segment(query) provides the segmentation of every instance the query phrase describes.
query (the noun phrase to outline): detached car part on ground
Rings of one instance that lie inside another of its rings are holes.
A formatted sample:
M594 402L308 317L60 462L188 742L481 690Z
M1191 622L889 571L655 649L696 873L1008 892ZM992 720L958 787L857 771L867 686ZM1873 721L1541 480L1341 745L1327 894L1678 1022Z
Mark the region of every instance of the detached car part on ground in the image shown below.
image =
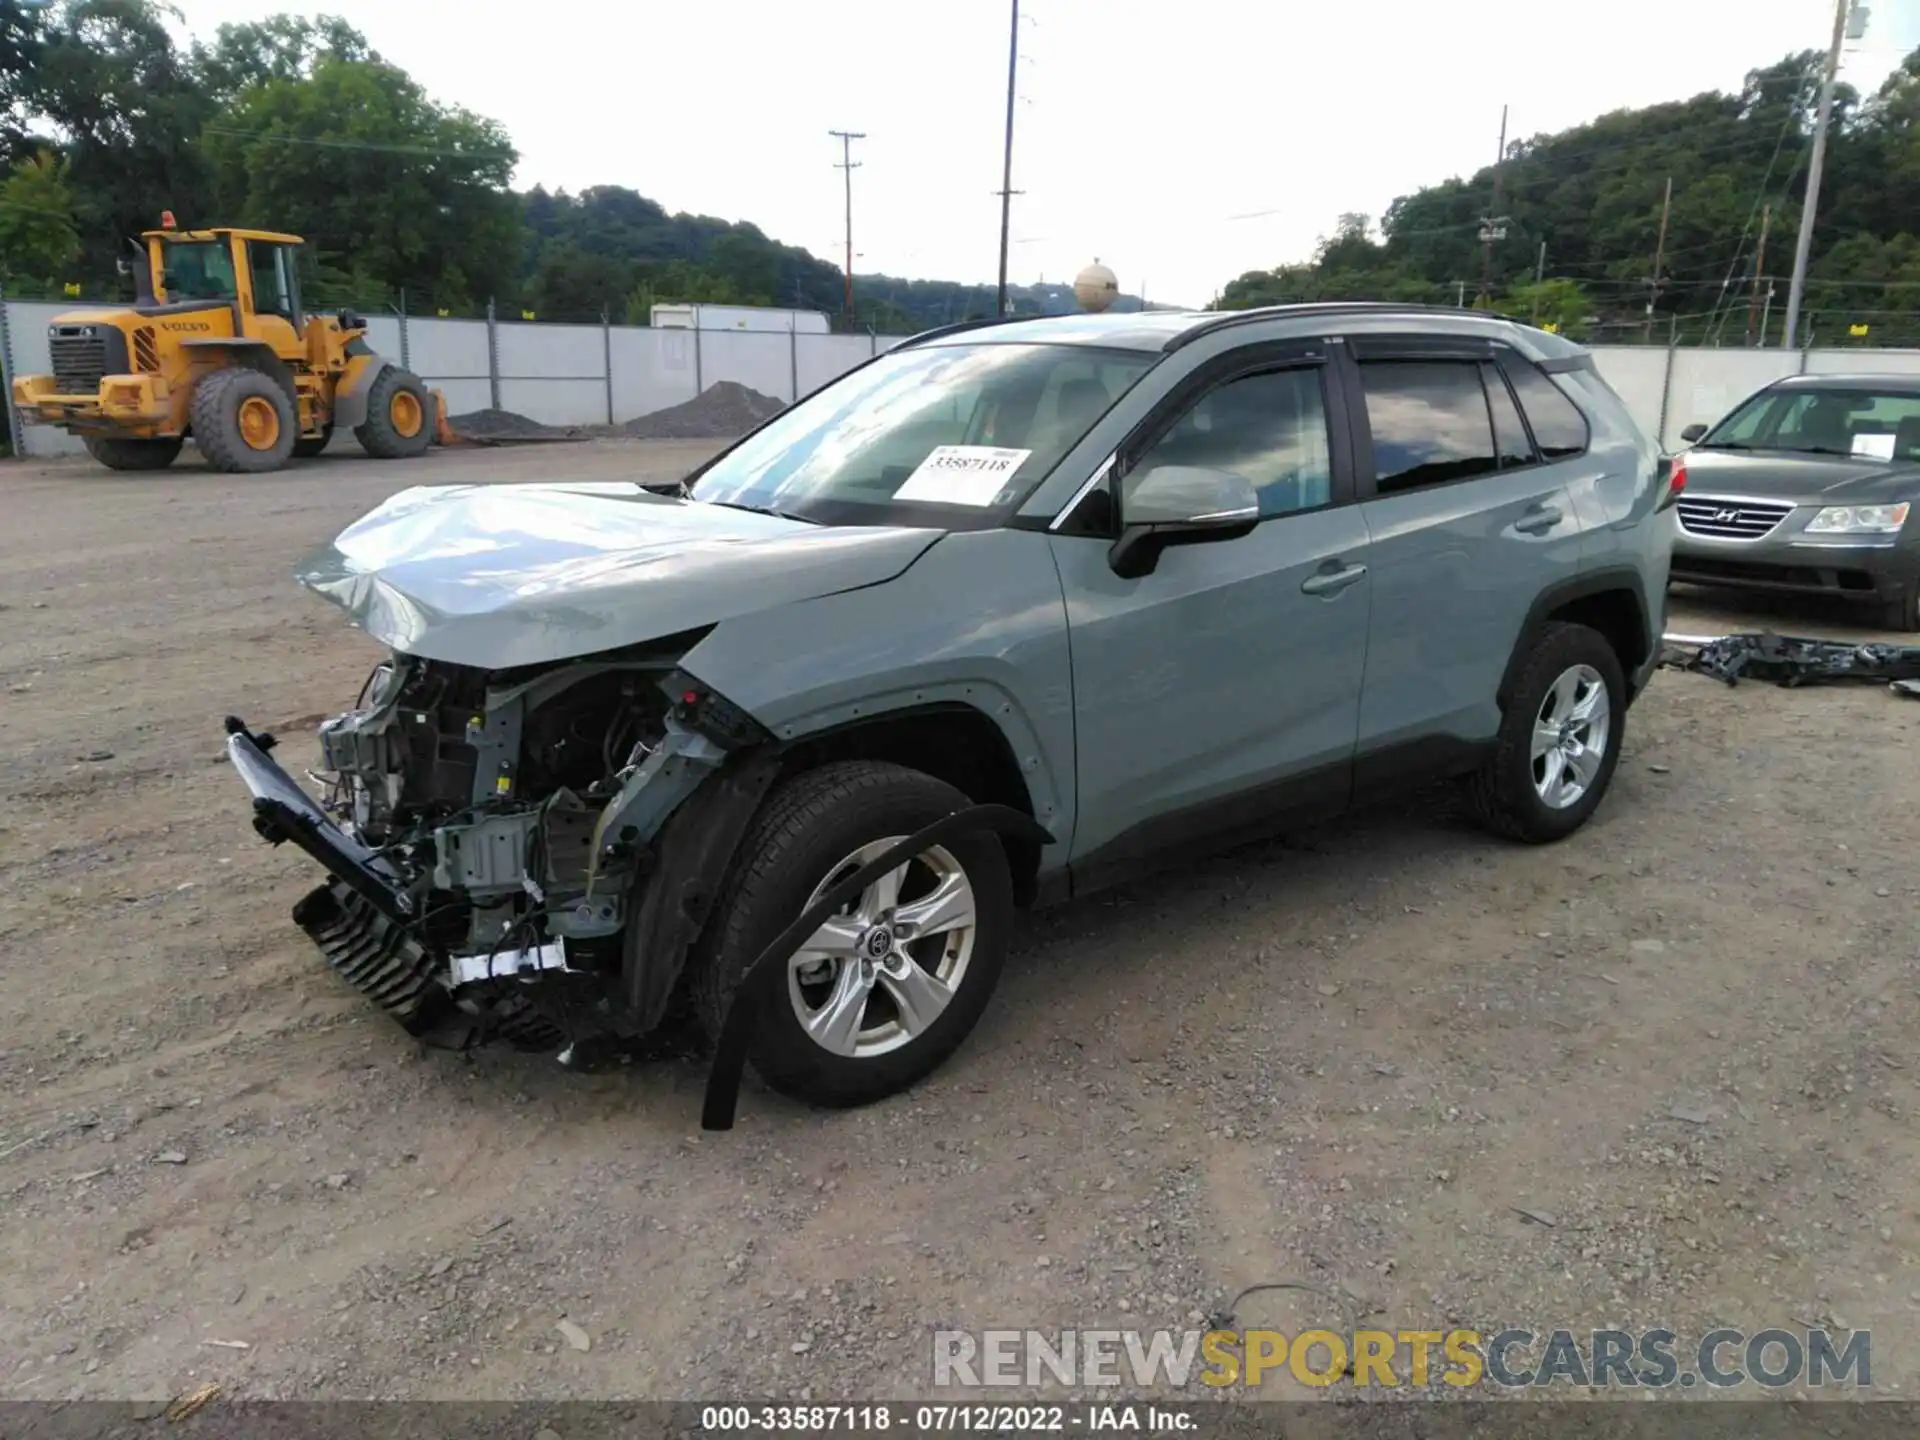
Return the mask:
M1237 314L1083 317L938 331L902 345L817 392L664 493L624 484L436 488L396 495L307 563L299 577L390 649L354 708L321 726L318 802L276 764L271 740L230 719L228 745L266 839L299 845L329 873L294 913L337 971L418 1035L443 1028L572 1056L637 1040L682 1010L740 1047L772 1087L819 1104L863 1103L912 1084L961 1044L995 988L1017 905L1053 901L1438 777L1457 777L1490 827L1529 842L1556 840L1581 826L1607 791L1629 706L1656 666L1673 499L1665 464L1576 346L1508 321L1399 307L1307 306ZM733 1010L744 980L765 957L754 1011ZM912 858L875 867L906 840Z

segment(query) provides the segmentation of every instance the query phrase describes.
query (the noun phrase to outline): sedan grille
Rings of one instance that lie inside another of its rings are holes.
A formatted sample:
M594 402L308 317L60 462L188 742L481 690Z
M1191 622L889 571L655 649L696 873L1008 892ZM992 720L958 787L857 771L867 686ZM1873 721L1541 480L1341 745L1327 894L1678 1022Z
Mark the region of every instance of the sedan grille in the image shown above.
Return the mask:
M1702 496L1682 497L1677 503L1680 525L1687 533L1709 538L1757 541L1772 532L1794 509L1792 504L1720 499Z

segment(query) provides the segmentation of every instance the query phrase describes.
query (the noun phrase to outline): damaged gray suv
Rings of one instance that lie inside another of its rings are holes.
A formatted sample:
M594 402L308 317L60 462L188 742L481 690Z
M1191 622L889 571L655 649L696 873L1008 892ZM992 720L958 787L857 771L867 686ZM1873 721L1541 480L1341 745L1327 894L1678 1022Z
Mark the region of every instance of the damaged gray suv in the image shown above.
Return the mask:
M356 707L321 726L318 803L269 754L273 740L230 718L228 747L266 839L295 842L328 872L294 914L337 972L416 1034L444 1025L571 1058L630 1043L684 1012L717 1035L762 951L771 976L746 1041L751 1064L773 1088L818 1104L864 1103L914 1083L962 1043L996 987L1016 907L1079 895L1155 866L1454 776L1486 824L1529 843L1564 838L1593 814L1616 768L1627 710L1655 668L1673 530L1667 464L1577 346L1512 321L1453 310L1342 303L1232 313L1081 316L952 327L913 338L810 395L679 483L424 487L395 496L306 563L300 578L388 648ZM970 806L1017 812L1021 825L944 831L889 869L870 862Z

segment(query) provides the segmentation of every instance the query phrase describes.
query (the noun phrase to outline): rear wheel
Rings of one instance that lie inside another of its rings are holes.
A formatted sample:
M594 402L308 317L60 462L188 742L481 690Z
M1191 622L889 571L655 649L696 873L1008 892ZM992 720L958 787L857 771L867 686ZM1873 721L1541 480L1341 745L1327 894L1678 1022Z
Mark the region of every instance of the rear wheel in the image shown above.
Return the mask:
M432 400L421 379L396 367L387 367L374 380L369 390L366 420L355 428L355 436L367 453L378 458L407 458L424 453L433 441Z
M213 469L228 473L258 473L280 469L291 455L297 436L297 423L292 400L274 380L259 371L236 367L216 371L199 382L191 402L192 429L197 447Z
M1006 857L997 836L975 831L930 849L884 877L820 929L788 960L783 982L758 1021L749 1053L754 1068L773 1089L811 1103L840 1107L868 1103L904 1089L936 1069L967 1037L989 1001L1004 960L1012 918L1012 888ZM804 773L773 791L749 832L688 974L702 1025L717 1036L741 981L762 949L825 891L915 831L968 804L956 789L918 771L878 762L842 762Z
M1623 738L1626 688L1621 664L1610 643L1598 632L1582 624L1556 623L1548 625L1533 643L1520 670L1497 737L1494 753L1468 784L1469 799L1480 821L1498 833L1533 844L1560 840L1582 826L1598 806L1614 774Z
M292 452L293 457L297 459L314 458L323 452L330 442L333 431L332 423L328 423L317 437L296 439Z
M174 462L184 445L180 437L152 439L89 436L84 438L85 449L98 463L118 471L149 471L167 468Z

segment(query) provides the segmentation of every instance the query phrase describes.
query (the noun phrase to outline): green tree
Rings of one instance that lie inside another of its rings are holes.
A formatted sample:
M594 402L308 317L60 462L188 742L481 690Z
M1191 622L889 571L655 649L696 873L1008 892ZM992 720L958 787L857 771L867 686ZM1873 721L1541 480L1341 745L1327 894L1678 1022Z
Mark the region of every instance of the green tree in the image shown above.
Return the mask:
M248 86L209 129L203 146L220 208L236 223L294 231L328 254L343 257L390 292L404 288L425 305L460 304L490 295L517 298L521 224L519 205L507 186L517 155L498 124L460 109L436 105L407 74L378 60L352 60L326 52L313 60L310 74L272 77Z
M65 161L46 150L16 164L0 189L0 272L9 282L28 281L50 288L70 277L82 251Z

